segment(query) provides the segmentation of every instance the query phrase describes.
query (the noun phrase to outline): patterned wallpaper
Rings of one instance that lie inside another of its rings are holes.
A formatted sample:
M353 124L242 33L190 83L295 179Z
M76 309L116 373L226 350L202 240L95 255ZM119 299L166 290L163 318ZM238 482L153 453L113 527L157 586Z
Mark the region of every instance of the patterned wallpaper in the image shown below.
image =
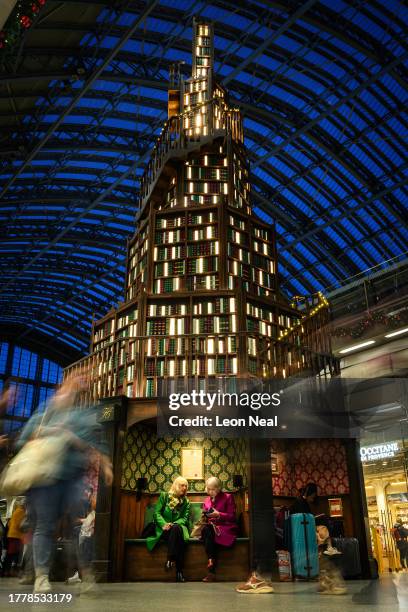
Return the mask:
M297 496L299 490L309 482L314 482L318 485L319 495L334 495L350 493L345 450L340 440L315 439L317 440L279 440L272 442L272 453L277 454L278 474L272 478L274 495L291 496Z
M247 481L247 441L243 439L197 439L185 437L175 438L170 437L158 438L154 431L142 425L136 425L128 431L124 444L124 456L121 488L135 491L137 478L145 476L148 480L148 492L155 493L170 487L171 483L180 473L181 462L180 455L180 449L184 447L204 447L204 463L205 479L212 475L220 478L224 489L229 490L233 489L232 478L234 474L242 474L245 485ZM195 481L190 482L190 492L202 492L204 488L204 481Z

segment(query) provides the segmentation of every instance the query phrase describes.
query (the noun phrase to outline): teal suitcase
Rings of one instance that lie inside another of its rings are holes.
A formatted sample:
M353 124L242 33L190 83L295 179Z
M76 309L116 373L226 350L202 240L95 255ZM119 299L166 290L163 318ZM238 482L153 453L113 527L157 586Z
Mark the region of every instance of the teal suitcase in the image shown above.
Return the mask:
M299 513L291 515L290 520L291 544L291 551L293 571L294 578L309 579L317 578L319 574L318 548L317 544L315 519L312 514Z

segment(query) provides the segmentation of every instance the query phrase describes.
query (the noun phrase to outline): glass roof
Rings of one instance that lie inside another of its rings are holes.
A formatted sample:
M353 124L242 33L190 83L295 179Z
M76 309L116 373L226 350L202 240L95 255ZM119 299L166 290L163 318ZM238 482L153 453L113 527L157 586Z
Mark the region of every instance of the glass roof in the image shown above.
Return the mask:
M2 282L0 326L16 325L57 337L80 354L87 350L92 317L100 317L123 297L126 238L133 233L139 180L155 140L167 115L167 87L170 63L183 60L182 70L187 76L191 69L191 26L194 15L211 19L215 26L215 72L230 92L231 101L242 110L248 151L252 169L253 204L259 217L276 222L282 290L289 295L331 290L344 284L355 275L407 256L407 37L408 9L398 0L376 0L360 3L336 0L291 3L169 0L129 3L127 11L111 8L110 3L47 0L34 24L16 44L1 55L0 106L0 205Z

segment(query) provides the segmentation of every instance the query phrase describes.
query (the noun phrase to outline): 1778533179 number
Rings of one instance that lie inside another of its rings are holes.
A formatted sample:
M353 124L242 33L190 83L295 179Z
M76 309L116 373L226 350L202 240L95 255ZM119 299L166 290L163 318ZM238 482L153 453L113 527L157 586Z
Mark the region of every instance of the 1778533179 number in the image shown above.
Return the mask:
M74 596L70 593L45 593L41 594L37 593L10 593L9 596L9 603L13 604L14 603L70 603Z

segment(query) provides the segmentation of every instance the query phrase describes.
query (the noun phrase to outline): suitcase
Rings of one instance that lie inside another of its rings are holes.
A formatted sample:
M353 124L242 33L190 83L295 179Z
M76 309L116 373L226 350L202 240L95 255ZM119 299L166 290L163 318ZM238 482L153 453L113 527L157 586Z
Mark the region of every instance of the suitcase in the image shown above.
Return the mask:
M309 579L316 578L319 574L319 564L315 520L313 515L301 513L291 515L290 520L291 550L293 573L294 577L298 578Z
M361 569L360 556L359 543L356 538L332 538L332 543L342 554L340 561L341 570L344 578L354 578L361 575Z
M290 514L290 510L285 506L280 507L275 513L275 545L277 550L289 550L289 543L286 539L286 532L287 528L286 525Z
M70 540L58 540L54 545L53 554L52 554L50 570L50 580L57 582L65 582L74 572L77 567L77 563L75 551L75 543Z

